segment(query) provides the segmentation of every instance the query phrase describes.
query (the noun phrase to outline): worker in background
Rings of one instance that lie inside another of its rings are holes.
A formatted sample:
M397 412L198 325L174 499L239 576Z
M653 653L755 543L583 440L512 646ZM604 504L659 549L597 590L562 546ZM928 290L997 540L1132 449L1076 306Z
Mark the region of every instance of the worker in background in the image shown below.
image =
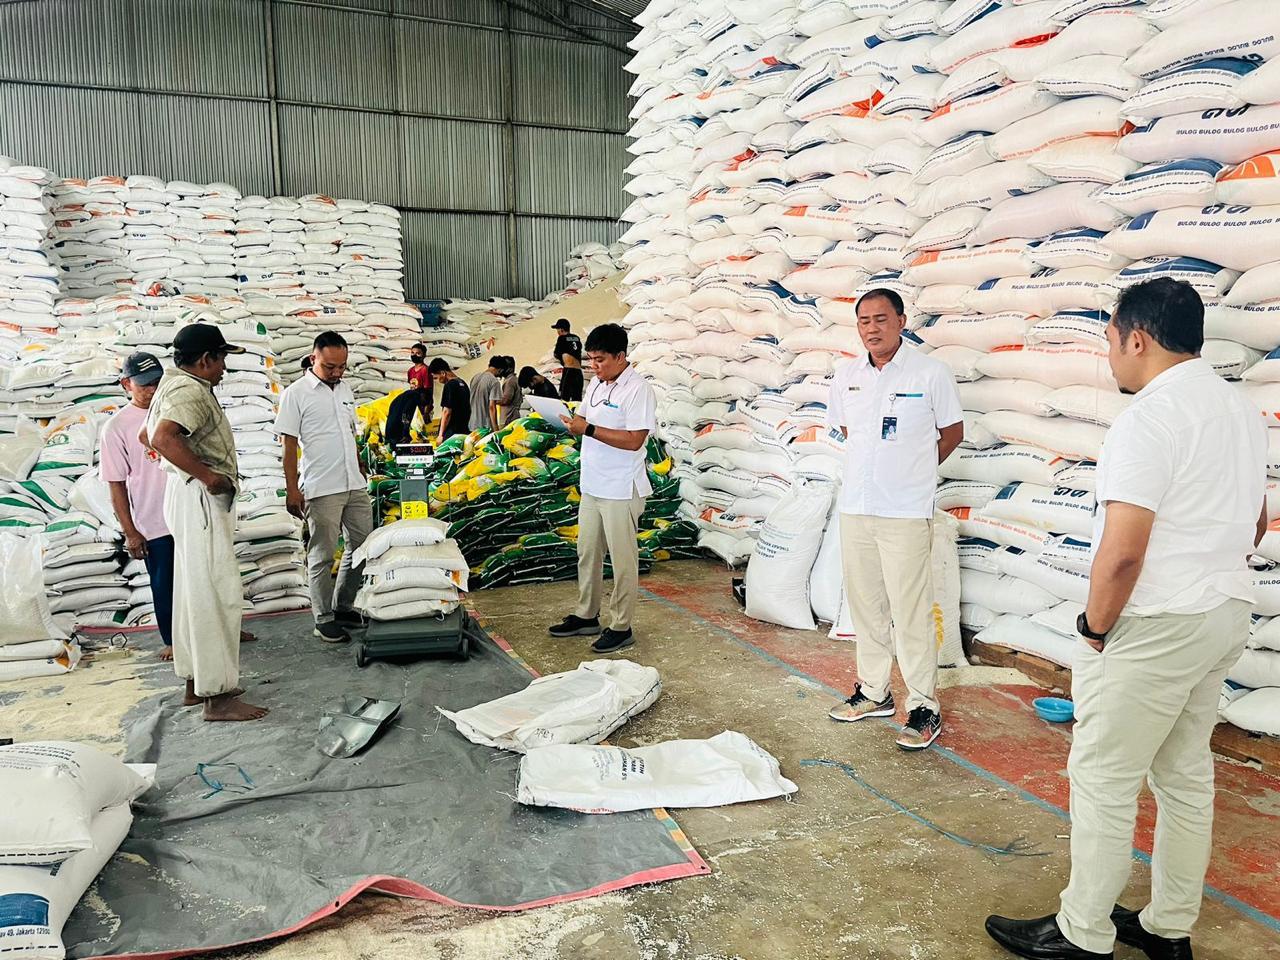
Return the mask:
M410 442L413 422L421 410L423 401L423 389L412 386L394 397L389 404L384 433L384 437L387 446L393 454L397 445ZM429 423L423 422L423 434L428 429Z
M418 409L422 416L424 424L429 424L434 416L433 379L426 361L427 350L425 344L418 342L410 349L411 366L407 374L409 389L417 391L414 396L419 405Z
M469 420L472 408L470 392L467 384L455 375L447 361L438 357L430 363L430 372L441 388L441 412L437 440L437 446L449 437L470 432Z
M484 433L492 432L498 425L497 407L501 389L502 356L494 354L490 356L486 368L475 374L467 385L470 396L469 424L472 430L478 430Z
M656 428L656 397L651 385L627 362L627 331L612 322L592 329L585 346L596 377L575 418L562 418L571 435L582 437L578 549L579 602L576 612L550 628L552 637L599 636L591 648L595 653L612 653L634 644L632 624L638 592L639 557L637 539L638 524L652 489L647 473L645 451L648 437ZM600 629L603 588L603 571L606 552L611 560L614 580L608 628Z
M554 358L562 367L560 390L560 398L565 402L580 402L583 396L584 386L584 377L581 365L583 354L582 340L572 333L568 319L561 318L552 326L558 335L553 351Z
M161 457L163 467L170 475L165 486L164 517L174 539L173 643L175 672L186 681L186 705L204 704L205 721L247 721L262 718L269 711L242 701L238 685L243 591L234 544L238 466L231 427L212 390L225 375L227 354L244 352L244 348L228 344L216 324L199 321L180 328L173 342L175 369L166 372L152 400L141 439ZM195 319L213 318L206 314L195 314Z
M857 635L857 683L848 699L829 711L831 719L848 722L897 714L889 682L895 655L908 692L907 719L896 742L904 751L928 748L942 731L940 704L936 697L937 651L931 571L932 525L938 466L963 441L963 414L958 391L949 367L908 346L902 336L906 321L904 302L895 291L876 288L861 297L856 306L859 335L867 354L839 367L831 384L827 422L846 436L844 477L838 501L845 589Z
M352 564L352 556L372 531L372 508L357 454L355 396L344 380L349 354L347 341L335 331L324 331L314 339L310 371L283 391L274 430L282 438L287 510L306 522L309 535L307 561L315 637L330 643L350 641L346 628L362 626L363 620L353 607L363 571ZM336 585L331 567L340 534L344 545ZM303 450L301 478L299 483L299 443Z
M532 366L525 366L519 371L518 382L520 387L527 394L547 398L558 398L559 394L554 384L545 377L540 374Z
M1116 938L1156 959L1191 960L1190 933L1199 913L1210 852L1215 788L1210 742L1224 680L1248 639L1253 591L1247 560L1266 530L1267 433L1253 406L1200 356L1204 340L1204 305L1191 285L1164 278L1131 287L1121 295L1107 328L1110 367L1121 391L1135 398L1109 429L1098 465L1092 564L1087 604L1076 625L1081 638L1071 678L1076 721L1068 764L1071 796L1071 875L1057 914L1026 922L990 916L986 929L996 941L1020 957L1071 960L1111 957ZM1140 913L1116 904L1129 881L1138 798L1145 780L1158 806L1153 856L1151 901Z
M132 401L114 415L104 428L100 448L100 477L108 485L114 511L124 535L125 548L131 558L145 562L150 585L156 626L163 642L161 660L172 660L172 617L174 540L164 519L165 472L161 470L156 453L143 445L139 437L164 370L160 361L151 353L137 352L127 357L122 366L121 384Z
M515 357L503 356L501 390L498 402L499 420L497 424L499 428L507 426L520 417L524 399L524 393L517 378Z

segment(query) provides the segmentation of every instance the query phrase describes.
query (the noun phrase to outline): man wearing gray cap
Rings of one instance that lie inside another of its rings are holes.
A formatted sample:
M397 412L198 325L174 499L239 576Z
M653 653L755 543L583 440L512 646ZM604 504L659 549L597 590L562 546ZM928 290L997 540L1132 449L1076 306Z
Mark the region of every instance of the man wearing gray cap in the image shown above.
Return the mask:
M164 370L160 361L150 353L136 352L124 360L120 381L132 401L114 415L104 428L100 448L100 477L109 487L113 507L125 539L125 547L131 558L145 562L150 584L156 626L164 643L161 659L172 660L172 609L174 540L165 521L163 507L166 478L155 452L144 447L138 438Z
M195 322L178 330L173 343L175 369L166 372L155 394L144 429L147 443L159 454L170 477L165 489L164 516L174 538L175 560L173 629L175 671L187 681L186 704L203 704L205 721L247 721L265 717L267 710L239 700L239 653L243 595L234 543L236 482L238 467L232 429L212 390L225 375L227 354L244 352L244 348L229 345L217 325Z

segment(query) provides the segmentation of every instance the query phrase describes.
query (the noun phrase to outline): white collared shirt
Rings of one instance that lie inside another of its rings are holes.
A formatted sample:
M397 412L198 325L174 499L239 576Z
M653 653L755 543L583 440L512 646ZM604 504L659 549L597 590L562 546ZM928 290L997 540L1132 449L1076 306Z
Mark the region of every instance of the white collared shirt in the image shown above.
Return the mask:
M359 469L354 438L356 429L355 400L352 390L344 381L331 388L309 371L283 391L275 425L276 434L296 437L303 449L301 460L301 489L309 499L365 488L366 482Z
M617 379L609 384L597 378L589 385L578 411L591 424L604 428L633 431L644 430L652 434L656 429L656 397L651 385L629 364ZM628 451L609 446L593 438L583 436L580 459L582 492L600 499L629 501L636 494L647 497L652 491L646 467L646 448L643 444L638 451Z
M1095 551L1102 540L1108 502L1129 503L1153 511L1156 515L1142 570L1124 613L1133 616L1205 613L1229 599L1253 600L1252 579L1247 566L1266 489L1267 431L1258 411L1218 376L1208 362L1199 358L1175 365L1151 381L1116 420L1106 435L1097 473L1097 502L1093 540Z
M841 514L896 518L932 518L937 481L938 430L963 421L963 412L956 384L949 368L903 342L891 362L878 370L867 356L851 360L837 369L831 385L827 412L829 426L847 429L844 476L839 501Z

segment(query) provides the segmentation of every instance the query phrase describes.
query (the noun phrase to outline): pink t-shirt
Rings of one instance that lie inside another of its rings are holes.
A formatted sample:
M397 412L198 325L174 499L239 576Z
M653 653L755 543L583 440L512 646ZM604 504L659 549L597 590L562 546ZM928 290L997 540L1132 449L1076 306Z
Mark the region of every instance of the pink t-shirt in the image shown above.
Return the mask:
M162 510L167 476L160 468L157 455L146 450L137 437L147 418L147 411L131 403L112 416L103 431L100 453L100 475L104 482L125 481L127 488L133 520L140 534L147 540L168 536L169 532Z

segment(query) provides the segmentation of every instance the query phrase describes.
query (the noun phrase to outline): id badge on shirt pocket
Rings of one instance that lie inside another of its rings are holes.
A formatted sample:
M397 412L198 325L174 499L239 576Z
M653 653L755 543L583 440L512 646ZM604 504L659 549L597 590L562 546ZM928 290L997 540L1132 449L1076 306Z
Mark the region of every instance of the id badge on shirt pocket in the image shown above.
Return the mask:
M897 441L898 419L896 416L886 416L882 418L881 439L887 441Z

